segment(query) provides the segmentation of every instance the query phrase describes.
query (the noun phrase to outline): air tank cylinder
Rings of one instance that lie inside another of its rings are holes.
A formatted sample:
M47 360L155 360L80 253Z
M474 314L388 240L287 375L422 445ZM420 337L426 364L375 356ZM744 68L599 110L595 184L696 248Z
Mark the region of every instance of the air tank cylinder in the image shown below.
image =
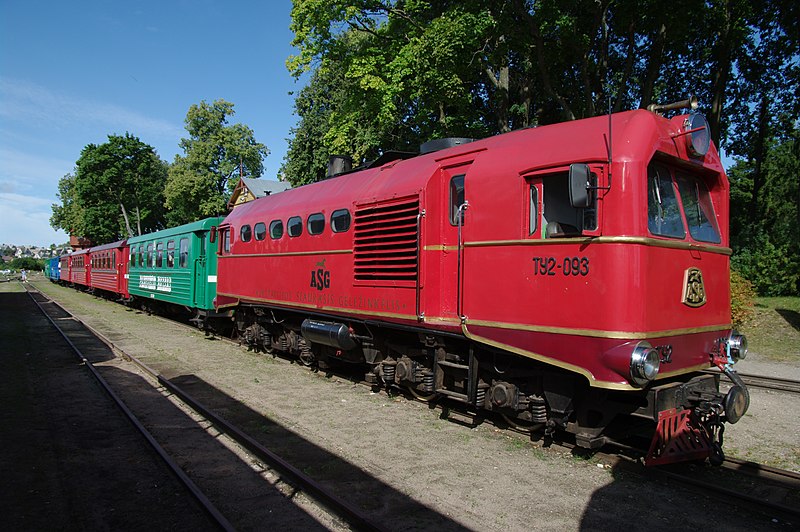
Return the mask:
M326 345L346 351L350 350L356 347L356 342L347 326L339 323L318 321L317 320L305 319L301 326L301 334L308 342Z

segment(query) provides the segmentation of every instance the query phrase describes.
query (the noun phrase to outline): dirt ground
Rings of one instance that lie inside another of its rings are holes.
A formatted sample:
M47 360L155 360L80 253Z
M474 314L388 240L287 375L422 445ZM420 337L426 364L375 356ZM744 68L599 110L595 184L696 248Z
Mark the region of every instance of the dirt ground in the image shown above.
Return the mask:
M282 360L259 355L91 296L43 282L37 285L95 328L107 333L115 342L170 378L189 383L229 402L232 415L243 408L262 415L263 426L248 429L286 442L285 451L314 458L304 469L320 472L339 493L369 507L375 515L385 515L384 525L391 529L556 530L615 530L621 528L667 530L711 525L723 530L789 529L793 526L773 516L727 505L680 485L663 484L556 449L545 449L523 437L484 424L472 429L439 418L439 412L425 404L388 396L336 377L330 378ZM726 450L729 454L800 470L797 440L800 436L798 398L774 392L751 390L751 410L740 423L726 430ZM381 490L359 480L363 474L378 480ZM758 372L758 357L748 360L748 371ZM780 374L800 369L777 367ZM371 492L358 491L368 485Z

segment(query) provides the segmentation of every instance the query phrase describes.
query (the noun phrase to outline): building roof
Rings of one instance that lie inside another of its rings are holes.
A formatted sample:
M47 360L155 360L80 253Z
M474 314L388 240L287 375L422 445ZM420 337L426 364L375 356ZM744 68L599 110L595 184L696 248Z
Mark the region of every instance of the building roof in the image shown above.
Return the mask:
M255 178L242 177L241 179L253 195L257 197L261 197L286 190L292 188L290 183L278 181Z
M228 203L228 208L230 209L237 205L256 199L281 192L292 188L290 184L286 182L255 178L241 177L233 191L231 198Z

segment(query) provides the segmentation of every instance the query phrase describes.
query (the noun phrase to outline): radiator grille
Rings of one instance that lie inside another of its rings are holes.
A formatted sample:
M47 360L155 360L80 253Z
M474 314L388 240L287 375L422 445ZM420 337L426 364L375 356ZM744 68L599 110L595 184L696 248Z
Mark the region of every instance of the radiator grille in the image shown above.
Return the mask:
M354 219L354 272L356 281L378 282L395 285L408 283L412 285L416 282L418 271L417 257L418 235L417 218L419 211L419 198L415 197L368 205L356 209Z

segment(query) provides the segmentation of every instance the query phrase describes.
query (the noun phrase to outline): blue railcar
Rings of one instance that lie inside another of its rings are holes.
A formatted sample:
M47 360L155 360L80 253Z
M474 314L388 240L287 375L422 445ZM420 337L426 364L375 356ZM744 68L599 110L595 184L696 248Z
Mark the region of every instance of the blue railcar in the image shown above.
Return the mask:
M60 257L53 257L46 262L46 274L49 279L53 282L60 282L60 270L61 266L60 261Z

